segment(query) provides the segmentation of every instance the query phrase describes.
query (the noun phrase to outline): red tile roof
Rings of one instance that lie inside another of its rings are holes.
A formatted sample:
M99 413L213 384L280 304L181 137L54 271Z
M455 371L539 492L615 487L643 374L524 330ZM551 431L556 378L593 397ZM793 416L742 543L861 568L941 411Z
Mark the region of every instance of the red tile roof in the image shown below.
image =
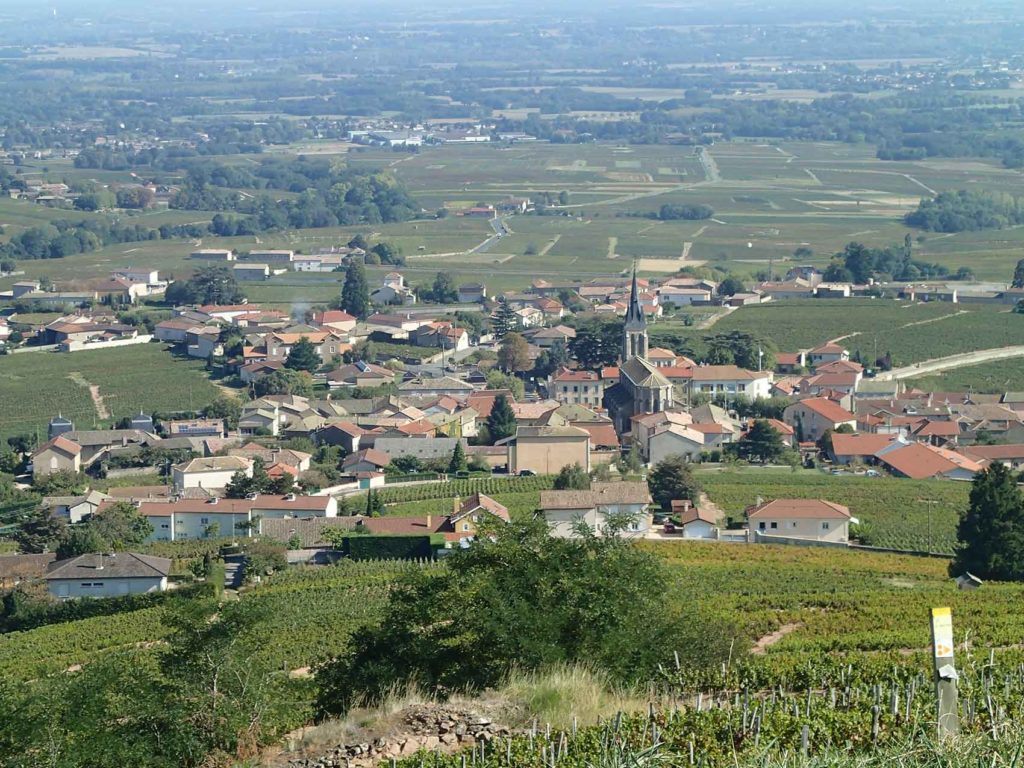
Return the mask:
M598 381L598 374L592 371L578 370L563 368L554 374L553 381L560 382L585 381L590 382L594 382Z
M775 499L746 509L748 519L753 520L758 518L799 519L849 519L851 515L849 510L846 506L820 499Z
M344 459L342 466L345 467L365 461L379 467L384 467L391 463L391 457L385 452L372 448L368 448L357 451L351 454Z
M803 406L821 416L827 421L836 424L856 421L855 415L851 413L832 400L818 397L819 398L810 398L799 401L797 405Z
M579 422L574 422L573 425L585 430L590 434L591 444L592 448L615 447L620 447L619 439L613 424L609 423Z
M959 454L918 443L914 443L903 448L887 452L878 456L879 460L897 472L911 479L926 479L961 468L976 472L982 469L980 465Z
M42 445L33 453L34 457L49 449L55 449L73 455L79 455L82 449L80 445L62 436L58 435Z
M833 454L837 456L872 456L891 443L894 438L894 435L871 433L851 434L833 433L832 438Z

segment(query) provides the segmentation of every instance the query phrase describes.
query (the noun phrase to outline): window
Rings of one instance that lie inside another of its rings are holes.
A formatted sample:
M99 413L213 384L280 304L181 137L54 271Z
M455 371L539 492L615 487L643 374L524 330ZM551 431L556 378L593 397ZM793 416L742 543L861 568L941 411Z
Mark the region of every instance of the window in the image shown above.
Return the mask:
M169 529L170 527L170 525L166 523L161 524L161 526L162 529Z
M204 525L208 524L209 523L209 519L205 517L204 517L200 519L200 523Z
M776 522L771 522L770 524L770 528L774 530L778 528L778 523Z
M791 521L790 524L790 528L793 529L797 528L798 527L798 523L795 521Z
M463 523L463 531L469 531L470 529L470 525L467 523Z
M574 385L573 388L573 392L575 393L579 391L579 389L578 385Z
M822 530L829 530L830 528L830 523L827 521L823 521L822 524Z
M760 521L758 526L760 531L761 529L762 531L766 529L766 524L764 521Z

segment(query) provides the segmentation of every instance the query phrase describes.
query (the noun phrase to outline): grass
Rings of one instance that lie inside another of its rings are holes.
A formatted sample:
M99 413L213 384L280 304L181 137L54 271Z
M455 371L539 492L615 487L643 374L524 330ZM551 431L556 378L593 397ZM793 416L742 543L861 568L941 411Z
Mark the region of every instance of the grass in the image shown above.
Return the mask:
M203 361L175 357L161 344L148 344L122 348L68 353L30 352L4 356L0 360L0 401L14 406L0 409L0 438L22 433L35 433L45 439L47 422L58 412L73 420L79 429L108 426L119 418L143 411L169 413L202 408L217 396L218 390L206 377ZM95 386L109 416L101 416L90 395L89 385Z

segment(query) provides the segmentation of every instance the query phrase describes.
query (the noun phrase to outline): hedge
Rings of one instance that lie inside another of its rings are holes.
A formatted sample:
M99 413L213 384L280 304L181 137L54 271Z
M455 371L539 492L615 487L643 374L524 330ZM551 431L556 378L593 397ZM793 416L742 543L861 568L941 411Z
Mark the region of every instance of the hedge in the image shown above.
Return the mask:
M29 630L47 625L65 623L100 616L106 616L149 608L161 604L170 599L181 597L190 599L217 596L217 586L212 583L198 583L169 591L135 594L106 598L87 598L51 603L25 598L19 600L15 593L9 593L3 600L3 612L0 616L0 633Z
M348 537L344 540L344 555L354 560L388 560L392 559L409 560L431 559L434 555L430 535L360 535Z

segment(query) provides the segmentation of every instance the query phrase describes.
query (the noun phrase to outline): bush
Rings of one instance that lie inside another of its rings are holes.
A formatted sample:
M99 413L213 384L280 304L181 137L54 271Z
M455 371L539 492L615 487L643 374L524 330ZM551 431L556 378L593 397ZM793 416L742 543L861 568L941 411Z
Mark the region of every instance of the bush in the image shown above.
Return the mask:
M651 680L661 664L671 663L676 650L683 664L696 668L715 667L736 652L732 627L670 599L686 586L674 583L676 577L659 558L613 536L566 539L551 537L543 520L503 526L466 549L455 550L446 560L449 567L412 573L392 588L382 624L357 631L347 653L317 669L318 709L323 714L345 713L356 703L376 703L397 686L414 680L434 696L497 686L515 668L526 671L567 663L589 663L619 684Z
M360 536L350 537L345 540L346 544L344 551L347 556L354 560L402 559L406 560L427 559L433 557L430 535L396 535L394 536Z

